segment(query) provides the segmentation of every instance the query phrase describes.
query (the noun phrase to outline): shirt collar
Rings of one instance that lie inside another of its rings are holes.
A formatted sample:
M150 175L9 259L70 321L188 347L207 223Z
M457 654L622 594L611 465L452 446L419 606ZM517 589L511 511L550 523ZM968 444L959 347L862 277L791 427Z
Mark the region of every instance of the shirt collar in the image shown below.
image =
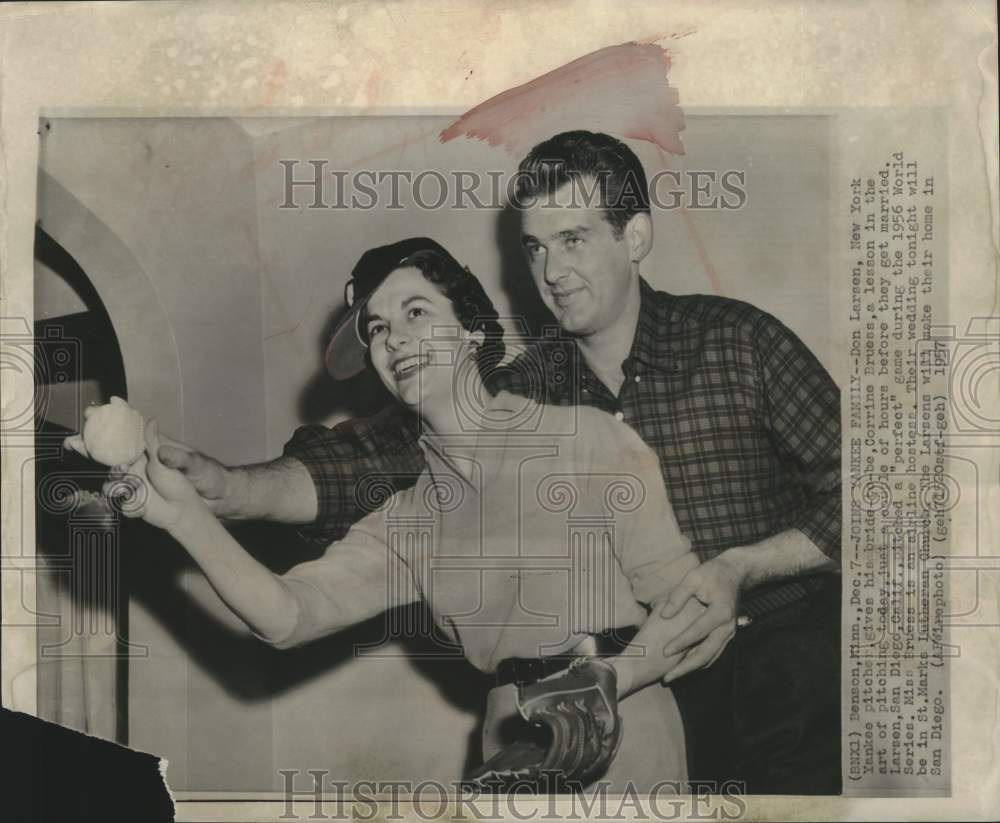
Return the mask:
M635 335L632 339L632 346L626 362L636 360L654 369L660 369L665 367L664 359L667 354L669 333L665 312L661 312L654 290L645 280L639 278L639 318L635 328Z
M671 306L673 299L672 295L656 291L640 276L640 310L634 339L626 364L632 361L637 361L652 369L664 372L675 370L677 354L673 345L673 322L671 318Z
M663 373L675 373L683 369L686 362L684 338L684 322L675 316L675 297L665 292L657 292L640 276L640 306L637 324L630 352L623 364L623 369L629 377L635 372L635 363L641 363L643 367ZM539 376L550 381L541 386L536 386L538 399L547 398L549 402L560 402L573 395L579 382L599 381L591 372L574 339L559 330L532 349L532 356L541 356L546 366ZM554 376L569 373L575 373L574 378L560 380L558 386L550 382Z

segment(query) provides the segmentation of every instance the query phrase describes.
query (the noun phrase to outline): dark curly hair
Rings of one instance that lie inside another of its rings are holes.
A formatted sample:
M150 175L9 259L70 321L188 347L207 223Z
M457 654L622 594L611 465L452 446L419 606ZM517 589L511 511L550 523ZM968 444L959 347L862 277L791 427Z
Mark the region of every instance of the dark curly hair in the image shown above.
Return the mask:
M423 249L412 254L400 262L396 269L411 267L418 269L428 281L450 300L456 317L463 328L470 332L482 331L486 338L474 355L477 367L484 381L488 383L490 376L504 357L505 347L503 340L504 331L498 320L498 313L478 278L466 267L460 265L452 258L446 257L431 249ZM358 328L364 329L366 325L362 322Z
M570 180L593 177L598 183L604 217L611 226L616 238L620 239L627 223L637 213L650 213L650 197L645 172L639 159L625 143L607 134L578 130L560 133L535 146L519 164L515 187L516 206L523 209L543 195L550 195Z

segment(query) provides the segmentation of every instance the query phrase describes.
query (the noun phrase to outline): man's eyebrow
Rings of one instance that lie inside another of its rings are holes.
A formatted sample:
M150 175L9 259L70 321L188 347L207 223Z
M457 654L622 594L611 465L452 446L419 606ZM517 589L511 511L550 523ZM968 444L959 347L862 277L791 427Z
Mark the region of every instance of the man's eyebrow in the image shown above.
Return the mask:
M588 227L583 225L578 225L571 228L561 230L550 236L554 239L564 239L572 236L589 234L592 230ZM520 242L524 245L541 242L535 236L528 234L522 234Z
M564 229L554 233L551 239L565 239L576 236L589 234L592 230L588 227L583 225L578 225L571 228ZM522 234L521 239L522 246L541 242L535 236L528 234Z

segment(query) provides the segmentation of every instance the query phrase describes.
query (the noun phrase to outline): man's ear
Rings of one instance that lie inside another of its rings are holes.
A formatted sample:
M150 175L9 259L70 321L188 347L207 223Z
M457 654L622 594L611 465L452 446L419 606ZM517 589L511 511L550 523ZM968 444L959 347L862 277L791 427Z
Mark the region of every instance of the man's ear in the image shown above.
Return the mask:
M653 227L651 216L644 212L638 212L632 216L624 228L624 238L629 245L630 255L632 262L637 263L642 261L651 250L653 242Z
M468 333L470 343L476 350L480 349L485 343L485 332L481 330L478 330Z

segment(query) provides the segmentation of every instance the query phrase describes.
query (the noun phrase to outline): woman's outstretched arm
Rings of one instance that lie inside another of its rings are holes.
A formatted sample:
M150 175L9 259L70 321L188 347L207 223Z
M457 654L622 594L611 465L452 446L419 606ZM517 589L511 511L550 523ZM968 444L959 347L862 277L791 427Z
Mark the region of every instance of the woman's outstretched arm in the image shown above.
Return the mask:
M285 581L247 553L212 514L205 508L204 513L182 519L168 531L188 552L202 570L212 587L229 608L261 639L269 643L275 644L294 634L299 620L298 601Z
M133 500L123 505L123 513L131 517L141 517L152 525L163 528L191 555L221 599L262 639L273 642L292 634L298 619L297 600L283 580L247 553L222 525L200 496L190 481L180 472L163 464L158 454L161 444L156 421L152 420L146 426L146 451L132 469L135 473L132 480L141 481L141 488L132 481Z
M133 468L143 488L137 489L133 505L123 507L124 512L164 529L188 551L221 599L261 640L284 649L338 631L393 607L419 598L408 569L384 544L384 526L377 513L356 524L343 540L331 545L322 558L299 565L279 577L247 553L214 516L189 480L182 473L161 463L157 452L160 444L155 421L149 422L146 433L146 452Z

